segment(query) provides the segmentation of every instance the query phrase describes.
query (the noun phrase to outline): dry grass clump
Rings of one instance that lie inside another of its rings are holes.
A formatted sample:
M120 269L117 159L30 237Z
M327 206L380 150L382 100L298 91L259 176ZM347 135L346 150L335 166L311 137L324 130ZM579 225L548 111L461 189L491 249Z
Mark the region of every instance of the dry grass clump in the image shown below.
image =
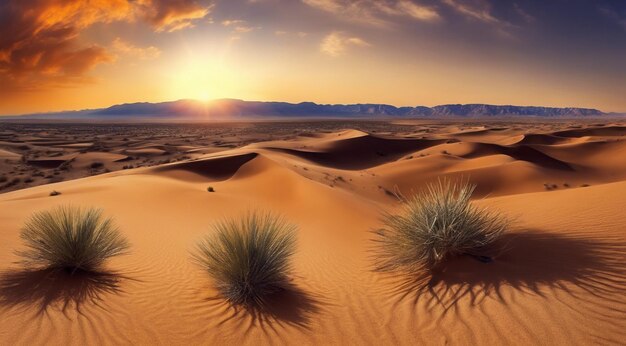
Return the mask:
M377 269L386 271L391 270L429 270L434 268L448 257L458 255L470 255L485 260L489 258L482 257L487 249L500 237L507 227L508 221L499 214L473 205L469 200L476 186L463 182L452 182L448 180L441 180L436 183L431 184L422 192L405 201L402 209L398 214L385 213L383 218L384 228L376 231L376 240L380 245L377 254Z
M59 207L55 209L35 213L26 223L21 232L20 236L26 245L27 249L17 253L23 258L22 263L28 266L50 269L61 269L73 273L80 271L88 272L97 271L104 261L111 257L125 253L129 247L127 240L120 234L112 219L103 217L99 209L84 209L69 207Z
M264 306L268 296L285 288L287 283L290 266L289 260L295 249L295 236L296 226L286 222L281 217L268 213L251 212L240 218L231 218L216 223L213 227L214 232L198 243L193 255L193 260L206 270L214 281L221 294L232 304L248 306Z

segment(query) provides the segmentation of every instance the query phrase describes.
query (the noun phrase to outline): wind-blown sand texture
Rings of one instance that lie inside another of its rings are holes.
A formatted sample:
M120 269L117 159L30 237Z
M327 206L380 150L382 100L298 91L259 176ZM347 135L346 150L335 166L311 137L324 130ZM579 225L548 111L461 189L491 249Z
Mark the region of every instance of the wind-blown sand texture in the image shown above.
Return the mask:
M117 141L118 133L107 139L89 141L99 152L80 151L87 138L68 139L65 132L44 150L63 145L60 156L32 158L41 170L56 161L74 160L66 179L96 160L113 170L129 156L152 158L168 151L177 161L33 187L0 194L0 344L408 344L620 344L626 340L626 129L620 122L602 124L558 122L534 123L447 123L402 121L394 123L339 122L249 125L193 127L139 128L147 134ZM498 210L515 220L502 243L502 251L490 264L463 257L451 260L424 285L409 279L373 271L372 230L380 226L380 210L394 210L400 206L395 194L411 195L426 183L445 176L467 179L478 185L475 203ZM190 261L189 250L208 232L212 221L258 208L279 213L299 226L291 290L273 298L270 310L253 315L231 308L219 298L206 274ZM106 216L113 216L132 246L130 254L110 260L107 272L94 276L78 276L69 281L42 271L27 271L16 264L20 228L31 212L67 205L102 207ZM18 164L10 160L41 147L41 134L24 132L29 125L4 124L0 129L0 158L6 158L5 175ZM62 131L42 124L39 131ZM161 135L150 138L149 130ZM53 189L62 195L49 196Z

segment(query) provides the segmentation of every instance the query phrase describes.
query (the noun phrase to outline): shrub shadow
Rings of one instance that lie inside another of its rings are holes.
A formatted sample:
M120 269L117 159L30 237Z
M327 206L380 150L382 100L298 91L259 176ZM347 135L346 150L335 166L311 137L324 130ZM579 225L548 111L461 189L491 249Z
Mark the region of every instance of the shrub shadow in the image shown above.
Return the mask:
M92 304L104 308L100 303L104 295L111 294L117 294L121 292L120 283L126 277L114 272L88 272L80 271L73 274L63 270L47 269L9 271L0 274L0 305L7 306L11 308L19 307L26 308L34 306L37 308L37 315L42 315L47 313L49 309L58 309L65 315L70 308L82 314L81 308L85 304Z
M503 286L542 296L547 290L556 289L575 295L570 287L576 286L588 294L620 304L624 303L617 298L626 287L626 264L624 257L626 246L623 240L607 238L601 239L586 236L557 234L534 230L505 234L495 247L496 251L490 263L483 263L469 256L461 256L449 259L439 267L429 272L415 273L395 273L387 278L390 282L385 288L397 299L397 303L406 299L412 300L414 304L425 301L427 307L431 308L437 306L443 307L445 312L456 307L460 300L468 301L472 305L480 304L487 297L494 298L506 303L506 299L502 294Z
M236 321L241 324L247 324L246 334L250 332L254 327L258 326L266 334L274 333L279 334L279 328L284 328L289 326L301 329L309 329L312 316L320 312L321 306L321 300L309 293L290 283L284 285L283 289L267 297L263 305L233 305L222 297L218 296L207 298L214 308L218 308L228 311L223 317L219 324L221 325L230 321Z

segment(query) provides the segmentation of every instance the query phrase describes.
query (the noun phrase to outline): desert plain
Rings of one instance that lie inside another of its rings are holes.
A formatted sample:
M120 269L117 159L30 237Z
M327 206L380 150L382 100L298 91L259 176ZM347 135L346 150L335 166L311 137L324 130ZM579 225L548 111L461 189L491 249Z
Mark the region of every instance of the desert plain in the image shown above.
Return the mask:
M557 345L624 344L626 336L626 122L619 119L572 119L413 120L376 121L354 120L241 122L210 124L0 123L0 345L47 344L221 344L230 345L253 344L544 344ZM511 219L500 250L489 264L462 256L449 261L420 285L400 285L395 275L375 271L373 231L381 226L381 212L397 210L400 196L411 196L429 183L445 177L470 181L477 186L472 203L497 211ZM206 274L190 261L189 251L217 219L239 216L250 209L276 212L298 226L290 291L275 297L267 310L253 313L233 307L221 299ZM132 246L129 253L109 260L106 275L68 280L30 273L17 263L21 228L32 213L62 205L100 208L115 221Z

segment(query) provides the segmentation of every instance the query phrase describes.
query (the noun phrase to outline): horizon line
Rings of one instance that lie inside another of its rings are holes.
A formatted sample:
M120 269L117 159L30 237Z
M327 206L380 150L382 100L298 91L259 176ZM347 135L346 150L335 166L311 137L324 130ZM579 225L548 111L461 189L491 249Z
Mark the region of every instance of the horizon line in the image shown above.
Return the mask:
M185 101L194 101L200 103L209 104L213 102L227 100L247 102L274 103L282 103L295 104L312 103L318 105L378 105L391 106L397 108L415 108L420 107L433 108L441 106L447 106L458 105L462 106L475 105L482 105L502 107L512 106L513 107L526 107L549 108L561 109L570 108L577 109L596 110L605 114L620 114L625 115L626 111L611 111L607 112L598 108L590 107L564 106L556 106L534 105L527 104L523 105L509 103L507 104L485 103L475 102L477 103L446 103L430 106L418 104L416 105L405 105L401 106L389 103L362 102L344 103L330 103L311 101L301 101L297 102L270 100L249 100L231 97L224 97L207 100L203 100L196 98L184 98L172 100L154 101L133 101L117 103L108 106L78 109L69 109L54 111L56 110L27 113L13 114L8 113L0 114L0 117L16 117L32 115L41 115L61 113L94 111L106 109L117 106L140 104L152 104L171 103Z

